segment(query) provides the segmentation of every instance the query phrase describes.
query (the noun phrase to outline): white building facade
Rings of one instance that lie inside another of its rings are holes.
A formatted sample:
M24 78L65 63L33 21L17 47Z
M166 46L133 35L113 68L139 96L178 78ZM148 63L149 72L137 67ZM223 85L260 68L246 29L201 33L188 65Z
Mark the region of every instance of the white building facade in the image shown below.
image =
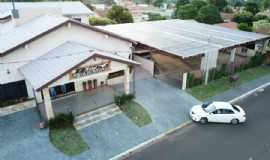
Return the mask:
M0 97L1 101L17 99L21 98L36 99L38 103L45 103L48 108L47 117L52 118L51 105L51 99L60 95L62 96L71 92L78 92L95 89L103 86L123 83L125 93L129 93L129 82L132 73L130 69L138 63L130 59L132 54L132 41L100 29L95 28L62 16L52 15L42 15L44 16L34 18L23 24L15 26L7 31L3 32L0 37L1 44L0 51Z

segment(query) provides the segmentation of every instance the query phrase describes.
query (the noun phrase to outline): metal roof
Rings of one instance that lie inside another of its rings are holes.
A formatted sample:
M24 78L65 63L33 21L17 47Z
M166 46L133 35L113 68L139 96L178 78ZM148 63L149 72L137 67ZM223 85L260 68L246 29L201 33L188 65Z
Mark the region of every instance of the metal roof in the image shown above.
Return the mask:
M15 5L17 9L30 9L49 8L57 8L62 10L62 14L65 15L71 15L88 14L93 14L93 12L81 2L79 1L65 1L63 2L60 1L56 2L15 2ZM12 3L10 2L0 2L0 12L6 12L11 10L12 8Z
M50 51L44 55L34 60L23 66L19 69L25 78L25 79L29 81L33 88L37 90L42 89L43 87L48 85L54 81L62 77L63 74L80 64L84 62L93 56L99 56L103 58L106 58L125 63L133 65L140 65L136 62L119 56L119 55L111 53L107 53L103 51L99 51L85 45L75 42L67 42Z
M46 32L51 29L68 21L69 19L65 17L61 16L51 15L45 15L40 17L39 17L29 21L19 26L13 27L3 34L0 35L0 55L3 53L8 51L18 45L22 44L27 41L41 34Z
M211 50L217 50L230 47L241 44L258 40L269 37L269 36L261 34L230 29L218 26L210 25L196 22L196 21L174 19L174 20L153 21L149 22L143 22L123 24L112 25L104 26L99 26L101 28L128 38L140 43L147 45L156 49L164 51L177 56L183 57L183 58L200 54L204 53Z

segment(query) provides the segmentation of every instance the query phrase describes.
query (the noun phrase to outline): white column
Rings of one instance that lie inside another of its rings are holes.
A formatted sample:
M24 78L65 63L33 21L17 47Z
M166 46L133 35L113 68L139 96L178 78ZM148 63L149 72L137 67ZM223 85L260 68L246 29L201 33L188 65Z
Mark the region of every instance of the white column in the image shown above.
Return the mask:
M38 92L35 91L35 95L37 103L41 103L43 101L41 92L40 91Z
M78 92L82 91L83 90L82 85L82 81L78 81L74 82L75 91Z
M231 51L230 57L230 61L232 64L235 60L236 48L233 48Z
M34 98L34 94L33 89L29 82L26 80L25 81L28 95L29 98Z
M124 80L124 90L125 94L129 94L130 92L130 72L129 65L126 70L125 68L124 75L125 73Z
M41 91L43 91L44 101L46 115L48 119L49 120L53 118L54 118L54 114L52 106L51 98L49 92L49 88L47 88L49 87L45 88Z
M182 90L185 90L186 89L187 77L187 73L185 73L183 74L182 83Z

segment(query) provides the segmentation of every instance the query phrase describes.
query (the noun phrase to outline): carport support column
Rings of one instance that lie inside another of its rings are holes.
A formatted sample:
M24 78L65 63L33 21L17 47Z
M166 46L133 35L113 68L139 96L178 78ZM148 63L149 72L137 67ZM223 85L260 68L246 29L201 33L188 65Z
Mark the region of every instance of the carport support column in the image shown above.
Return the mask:
M128 65L127 69L124 70L124 75L125 73L124 80L124 90L125 94L129 94L130 92L130 70Z
M264 42L263 47L263 51L261 52L266 53L267 48L269 44L269 39L268 39Z
M47 88L49 87L45 88L41 91L43 91L44 101L46 115L48 119L49 120L54 118L54 114L52 106L51 97L50 98L49 88Z
M231 64L234 63L236 51L236 48L233 48L231 51L230 58L230 62Z

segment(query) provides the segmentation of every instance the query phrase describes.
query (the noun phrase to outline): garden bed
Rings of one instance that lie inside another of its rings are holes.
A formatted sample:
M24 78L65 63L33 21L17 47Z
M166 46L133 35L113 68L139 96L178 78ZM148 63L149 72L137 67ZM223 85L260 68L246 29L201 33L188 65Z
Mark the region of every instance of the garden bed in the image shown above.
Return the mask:
M258 66L260 67L256 67L245 70L242 71L237 73L240 79L234 84L232 84L229 80L229 76L222 77L222 78L212 81L207 85L201 85L197 86L187 89L188 94L189 93L198 99L203 101L218 94L222 93L230 89L235 87L233 86L238 86L242 84L260 77L270 74L270 68L267 66Z
M142 127L152 122L152 120L150 114L138 103L132 100L136 97L132 94L122 94L124 95L116 96L115 98L115 102L126 115L126 116L134 122L137 126Z
M89 147L80 134L75 128L73 125L74 118L72 114L60 114L52 120L49 121L49 134L50 142L59 150L69 156L77 155L89 149Z
M149 114L141 105L134 101L130 101L120 107L121 109L126 115L130 119L134 122L137 126L142 127L152 122L151 117Z

